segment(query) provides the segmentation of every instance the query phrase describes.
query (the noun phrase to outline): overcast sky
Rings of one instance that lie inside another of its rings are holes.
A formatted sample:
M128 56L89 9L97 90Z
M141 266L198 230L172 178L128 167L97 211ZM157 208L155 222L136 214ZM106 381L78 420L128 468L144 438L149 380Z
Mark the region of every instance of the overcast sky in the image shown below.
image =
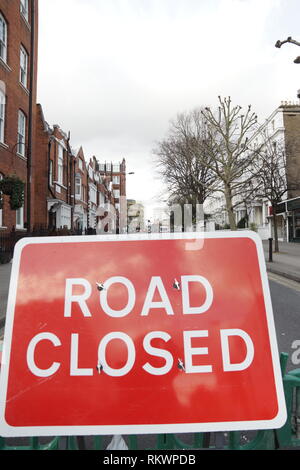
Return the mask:
M284 100L296 101L296 93L300 86L300 66L292 62L300 53L300 47L287 43L280 49L274 47L276 41L285 39L289 36L300 42L299 24L300 12L300 0L40 0L38 101L42 104L46 120L50 125L59 124L63 130L71 133L71 145L76 148L82 145L87 159L94 155L101 161L120 161L125 157L128 172L134 171L135 175L128 176L127 196L153 205L163 186L155 177L152 151L156 143L166 135L170 119L175 118L177 113L205 105L217 106L217 97L230 95L234 104L246 106L250 103L262 123Z

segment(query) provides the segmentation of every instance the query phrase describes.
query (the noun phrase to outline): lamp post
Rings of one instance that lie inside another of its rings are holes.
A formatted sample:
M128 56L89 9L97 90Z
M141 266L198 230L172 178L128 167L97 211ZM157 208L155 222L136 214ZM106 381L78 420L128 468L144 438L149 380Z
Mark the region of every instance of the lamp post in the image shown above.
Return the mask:
M291 38L293 37L288 37L287 39L282 41L278 40L277 41L275 44L276 49L277 48L281 48L282 45L286 43L290 43L294 44L298 46L300 46L300 42L299 42L295 40ZM300 56L298 56L294 61L294 63L299 64L300 62Z

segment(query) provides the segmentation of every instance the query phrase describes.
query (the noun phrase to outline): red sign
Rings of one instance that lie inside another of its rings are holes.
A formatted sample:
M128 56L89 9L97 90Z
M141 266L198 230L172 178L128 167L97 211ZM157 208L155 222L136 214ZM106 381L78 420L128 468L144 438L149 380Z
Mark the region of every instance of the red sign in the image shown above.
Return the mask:
M113 434L210 431L275 428L284 425L286 415L273 316L262 246L259 236L252 232L216 232L209 234L163 234L123 236L58 237L21 240L16 247L13 262L5 330L4 349L0 388L1 406L0 436L47 435Z

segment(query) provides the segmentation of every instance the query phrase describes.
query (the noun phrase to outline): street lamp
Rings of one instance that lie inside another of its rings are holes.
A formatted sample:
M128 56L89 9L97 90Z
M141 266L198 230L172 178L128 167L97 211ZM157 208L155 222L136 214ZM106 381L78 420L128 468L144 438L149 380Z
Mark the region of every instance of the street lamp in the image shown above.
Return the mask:
M294 40L290 37L287 38L287 39L283 41L277 40L276 44L275 42L275 47L277 48L281 48L282 45L286 43L290 43L294 44L298 46L300 46L300 43L298 41ZM298 56L294 61L294 63L299 64L300 62L300 56Z

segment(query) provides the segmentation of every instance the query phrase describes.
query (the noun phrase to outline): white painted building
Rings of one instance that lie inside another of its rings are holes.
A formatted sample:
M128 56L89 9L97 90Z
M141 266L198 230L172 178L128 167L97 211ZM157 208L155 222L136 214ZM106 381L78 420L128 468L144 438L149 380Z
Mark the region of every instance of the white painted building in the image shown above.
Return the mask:
M276 109L266 120L260 127L257 132L250 140L248 146L252 150L261 146L265 135L268 137L268 142L275 146L280 145L284 150L283 154L285 171L285 179L291 181L300 182L300 105L289 102L282 102L281 106ZM271 203L265 198L257 198L247 202L247 204L242 202L235 206L236 221L242 229L245 216L247 216L248 223L246 223L247 227L258 232L262 239L267 239L273 236L273 217ZM298 232L296 229L298 223L300 226L300 211L294 203L295 208L293 213L284 209L284 205L278 208L277 214L278 238L282 241L296 241ZM210 214L210 222L213 221L223 229L229 228L224 196L220 192L217 197L211 198L205 203L204 208L206 214ZM300 195L300 185L298 189L288 190L282 197L282 201L290 199L297 200ZM235 204L239 201L235 200Z

